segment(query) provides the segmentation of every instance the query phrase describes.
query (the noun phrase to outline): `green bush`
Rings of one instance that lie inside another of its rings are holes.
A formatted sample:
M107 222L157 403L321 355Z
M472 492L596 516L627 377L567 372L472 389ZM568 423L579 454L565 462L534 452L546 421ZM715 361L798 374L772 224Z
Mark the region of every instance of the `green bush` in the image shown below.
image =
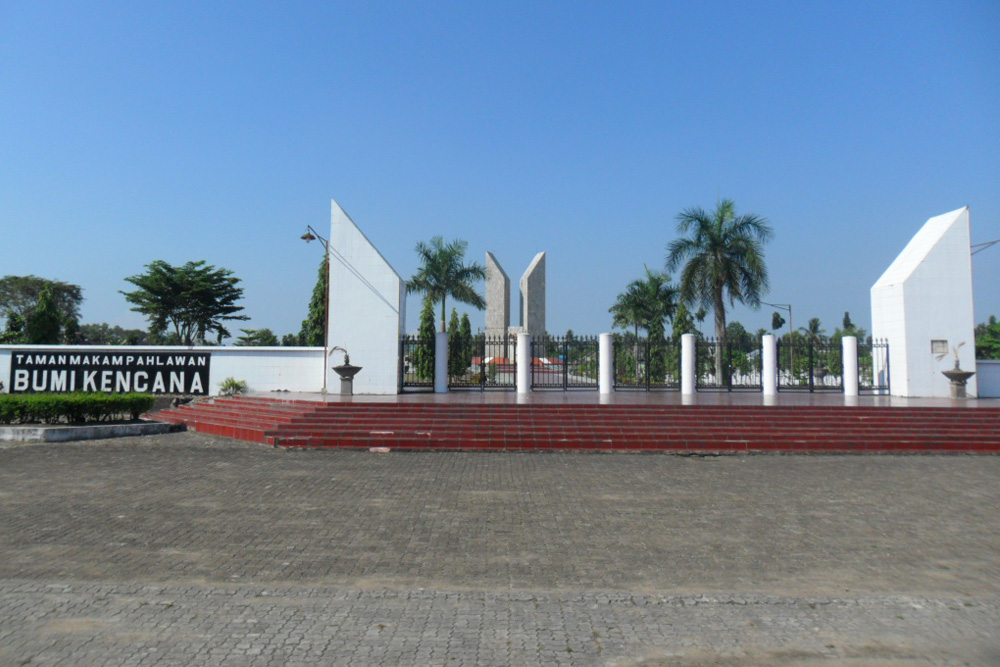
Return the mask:
M241 380L237 380L232 377L227 377L219 384L220 388L220 395L225 396L235 396L243 394L247 392L248 386L246 382Z
M19 424L38 423L51 424L65 422L71 423L104 422L125 419L138 419L139 415L149 410L154 405L154 397L149 394L132 393L124 394L85 394L81 393L55 394L0 394L0 424Z

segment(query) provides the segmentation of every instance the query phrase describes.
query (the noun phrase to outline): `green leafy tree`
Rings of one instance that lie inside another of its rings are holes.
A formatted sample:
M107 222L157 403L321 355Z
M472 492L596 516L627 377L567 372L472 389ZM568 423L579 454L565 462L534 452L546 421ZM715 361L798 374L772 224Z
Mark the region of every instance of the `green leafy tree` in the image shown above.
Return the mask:
M643 320L643 296L641 287L636 283L640 281L634 281L627 286L626 291L617 295L615 303L608 309L612 316L612 326L627 330L629 326L634 327L635 334L631 341L633 349L627 360L624 354L620 356L618 367L621 373L626 368L631 368L634 364L634 375L631 375L631 379L637 379L639 375L639 343L638 330ZM630 379L628 376L622 379Z
M0 335L0 344L17 344L23 342L23 335L25 324L24 318L16 314L11 313L7 316L5 329Z
M822 326L819 318L810 318L806 327L800 327L799 330L804 335L806 340L811 344L816 345L820 344L826 340L825 330Z
M29 344L58 344L60 340L63 321L54 297L50 288L46 287L41 293L36 306L26 320L24 329L23 342Z
M460 338L462 349L462 356L461 363L463 368L467 369L471 367L474 353L474 340L472 332L471 324L468 313L463 313L460 325Z
M461 325L457 310L453 308L451 314L447 330L449 342L448 367L449 376L456 377L460 377L464 374L462 342L461 337Z
M238 346L248 346L252 347L275 346L279 346L279 341L275 334L268 328L260 329L241 329L243 335L239 336L233 345Z
M112 326L106 323L97 323L95 324L84 324L80 326L79 336L81 343L93 345L142 345L151 343L148 334L144 331L136 329L125 329L117 325Z
M81 344L83 340L81 330L81 326L78 320L70 318L62 320L61 342L65 344Z
M281 340L281 346L286 347L294 347L300 345L300 336L293 334L285 334Z
M733 347L743 350L751 350L756 349L757 345L753 335L738 321L732 321L727 326L727 343Z
M850 328L836 328L834 332L829 339L829 370L839 373L842 368L842 348L844 336L855 336L858 340L859 365L864 369L866 362L870 368L871 361L871 350L864 344L867 333L865 329L857 327L850 321L849 315L845 313L844 324L850 324Z
M247 316L239 314L244 308L236 303L242 298L243 290L238 287L240 280L231 271L208 265L203 261L190 262L176 268L160 259L148 264L146 273L127 277L126 281L138 287L132 292L121 292L132 306L132 310L144 314L149 321L151 334L163 337L172 326L174 339L185 346L204 342L208 334L215 334L219 343L230 334L224 323L231 320L248 320Z
M781 314L777 312L773 312L772 314L771 329L776 331L782 328L786 322L785 318Z
M413 362L417 376L421 380L433 379L435 366L435 321L434 304L428 299L424 299L421 313L416 346L413 352Z
M677 305L672 321L672 330L671 339L674 344L679 344L681 340L681 336L685 334L691 334L700 335L695 319L683 301L680 301Z
M842 326L844 331L849 331L854 329L854 325L851 319L849 311L845 311L842 322Z
M670 285L669 277L662 272L652 271L646 266L645 276L630 283L626 290L618 296L615 303L609 310L613 317L613 325L625 327L631 324L635 329L636 343L638 347L638 328L646 328L649 344L649 369L650 377L661 382L666 373L666 357L665 322L673 317L677 301L677 290ZM638 366L639 352L636 346L635 356L637 366L636 374L638 377Z
M740 322L734 321L727 324L727 345L729 349L730 372L748 375L752 369L749 354L760 349L759 337L755 338Z
M440 331L445 333L446 299L450 296L459 302L470 305L480 310L485 309L485 299L474 289L474 282L485 279L486 275L484 267L475 262L465 265L464 260L468 242L459 239L445 244L441 236L434 236L429 243L419 242L415 249L422 266L407 283L407 290L422 294L433 304L441 303Z
M649 349L649 368L650 378L657 382L662 382L665 377L667 369L665 327L666 321L672 318L676 308L678 292L670 283L669 277L661 272L652 271L645 268L646 277L638 281L642 298L642 315L648 335Z
M635 337L638 338L638 330L643 320L643 297L641 288L636 284L640 281L634 281L627 286L626 290L617 296L615 302L609 309L612 316L612 327L619 327L626 330L630 327L634 327Z
M996 316L990 315L986 323L980 323L975 330L975 336L976 358L984 360L996 359L1000 359L1000 322L998 322Z
M328 273L328 257L325 253L319 267L317 279L310 299L307 317L302 322L299 338L303 346L323 347L325 339Z
M768 288L768 274L764 259L763 246L774 234L766 219L754 214L736 215L734 201L726 199L721 201L714 211L709 213L699 207L686 209L677 216L677 231L682 237L667 244L666 264L668 272L681 268L680 281L681 296L687 303L713 309L715 321L715 334L720 350L724 348L726 339L726 302L733 306L739 302L756 308ZM717 377L722 377L722 355L717 352L715 361Z
M0 316L6 322L0 337L0 342L11 343L25 343L26 328L38 329L44 322L32 325L31 321L40 304L42 293L48 291L48 307L54 309L54 314L59 322L59 333L56 339L50 341L51 344L77 342L79 327L79 308L83 301L82 290L79 286L59 281L48 280L31 275L27 276L16 276L8 275L0 279ZM54 316L50 313L44 316L50 320Z

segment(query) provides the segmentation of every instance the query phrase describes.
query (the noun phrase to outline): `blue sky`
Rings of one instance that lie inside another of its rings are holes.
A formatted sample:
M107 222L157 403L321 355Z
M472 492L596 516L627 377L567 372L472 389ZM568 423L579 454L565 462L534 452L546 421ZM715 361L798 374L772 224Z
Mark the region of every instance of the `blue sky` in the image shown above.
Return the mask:
M417 269L414 245L435 235L468 240L471 261L493 251L515 284L537 251L547 251L549 331L595 333L610 330L609 305L645 265L661 269L679 210L733 198L739 211L766 216L777 234L766 250L771 276L770 302L793 303L796 327L815 315L831 333L846 310L863 327L870 324L869 288L928 217L970 205L973 243L1000 238L1000 2L637 2L453 3L0 2L0 230L4 245L0 274L30 274L77 283L85 289L83 321L145 326L118 292L152 260L207 260L242 277L249 327L296 333L305 314L321 251L300 241L306 223L328 232L330 198L338 201L405 279ZM977 322L1000 312L1000 245L974 257ZM752 330L769 324L771 311L738 308L731 314ZM414 330L420 302L411 296L408 329Z

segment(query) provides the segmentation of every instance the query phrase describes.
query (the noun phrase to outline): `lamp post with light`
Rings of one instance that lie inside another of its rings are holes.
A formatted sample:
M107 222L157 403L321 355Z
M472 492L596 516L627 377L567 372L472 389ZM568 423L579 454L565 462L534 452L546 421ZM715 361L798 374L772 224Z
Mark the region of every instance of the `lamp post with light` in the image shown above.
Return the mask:
M789 313L789 320L788 318L790 336L789 340L790 350L790 371L794 373L794 332L792 310L792 304L784 304L761 302L761 304L785 310Z
M329 241L318 233L311 225L307 225L306 231L300 238L308 243L317 240L323 245L326 254L325 258L326 268L326 281L324 297L324 317L323 340L324 353L323 372L323 383L322 392L325 396L327 392L328 354L329 316L330 268L330 254Z

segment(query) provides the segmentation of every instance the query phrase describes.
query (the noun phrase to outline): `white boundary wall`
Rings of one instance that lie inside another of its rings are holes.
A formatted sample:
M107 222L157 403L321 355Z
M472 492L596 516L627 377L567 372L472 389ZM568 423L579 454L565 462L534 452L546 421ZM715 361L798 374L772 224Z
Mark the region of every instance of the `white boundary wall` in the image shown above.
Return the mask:
M398 356L400 336L404 333L406 288L405 283L369 240L335 201L331 201L331 219L328 348L338 346L346 349L352 364L363 368L353 380L354 394L397 394L400 384ZM335 372L327 368L329 392L339 392L339 379ZM329 367L343 363L343 352L330 353Z
M978 396L982 398L1000 398L1000 360L977 360L976 364L976 368L978 384Z
M975 370L974 322L969 209L965 207L928 220L871 288L873 338L886 338L889 344L891 394L915 397L950 397L950 383L941 372L953 368L955 360L950 352L961 343L965 344L957 351L960 364L964 370ZM934 340L944 341L949 355L938 361L931 349ZM972 376L967 385L968 396L977 397L977 376Z
M321 392L322 386L323 348L298 347L136 346L80 346L6 345L0 347L0 379L3 383L5 393L10 391L10 376L11 356L12 350L27 350L38 352L93 354L104 353L111 355L181 352L210 353L208 395L218 395L219 383L229 377L246 382L250 391L260 392L282 390L293 392Z

